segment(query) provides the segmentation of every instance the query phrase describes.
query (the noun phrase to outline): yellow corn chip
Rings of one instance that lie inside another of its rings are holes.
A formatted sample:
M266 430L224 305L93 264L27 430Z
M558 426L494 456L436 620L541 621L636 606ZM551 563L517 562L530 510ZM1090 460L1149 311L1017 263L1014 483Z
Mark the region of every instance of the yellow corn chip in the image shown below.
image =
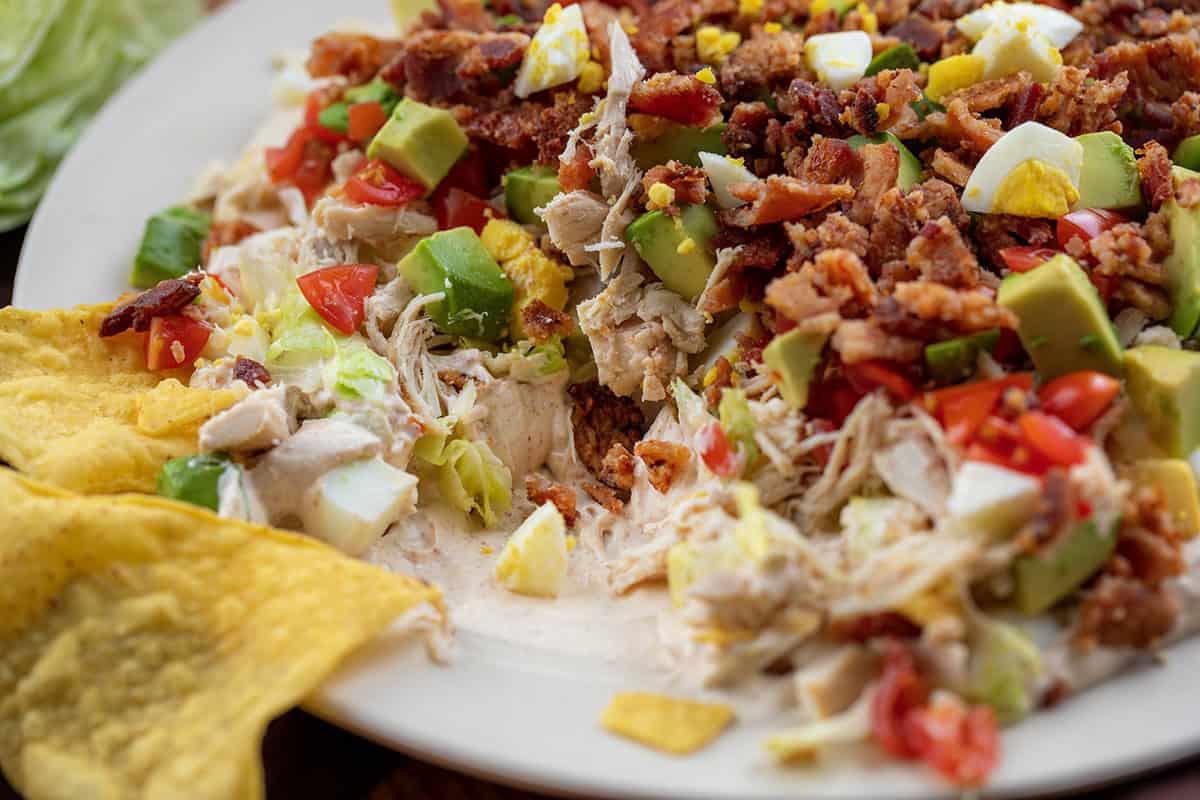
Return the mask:
M198 427L211 416L233 404L241 395L233 390L208 390L187 388L188 369L157 373L146 371L140 336L126 334L103 340L98 335L99 325L112 306L83 306L39 313L9 308L0 310L0 457L32 477L87 494L129 491L153 492L156 473L164 461L196 452Z
M648 692L627 692L616 694L601 715L601 725L610 732L632 739L648 746L674 754L689 754L702 748L718 736L735 716L731 706L686 700Z
M445 619L439 591L425 584L345 557L316 540L221 518L195 507L147 496L80 496L35 483L0 468L0 735L0 766L28 800L157 798L254 799L263 795L259 745L268 720L308 696L344 656L407 611L422 607L435 619Z

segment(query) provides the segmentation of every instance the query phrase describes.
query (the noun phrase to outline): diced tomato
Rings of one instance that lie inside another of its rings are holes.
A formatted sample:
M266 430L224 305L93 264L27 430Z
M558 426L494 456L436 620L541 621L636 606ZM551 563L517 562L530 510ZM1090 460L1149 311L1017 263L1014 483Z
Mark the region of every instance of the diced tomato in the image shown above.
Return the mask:
M1022 352L1022 348L1019 337L1014 330L1006 328L1001 328L999 332L999 337L993 347L991 354L994 359L1000 362L1005 362L1013 358Z
M876 693L872 701L871 714L871 724L874 738L881 746L895 757L905 759L915 758L919 755L908 735L906 720L912 712L924 706L928 698L928 686L918 672L911 652L908 647L893 641L887 653Z
M776 329L776 333L781 335L796 327L798 323L786 316L777 312L776 311L775 317Z
M1061 376L1040 387L1037 393L1044 411L1057 417L1077 431L1086 430L1108 408L1120 389L1120 381L1106 374L1094 371L1081 371Z
M364 315L364 303L374 290L378 274L378 266L365 264L348 264L323 268L298 277L297 283L303 295L316 312L335 329L347 335L354 333L362 322Z
M325 127L320 124L320 114L322 110L333 102L340 93L332 87L313 90L307 97L305 109L304 126L311 132L313 136L335 146L342 142L350 141L350 137L342 133Z
M336 154L336 148L316 136L313 128L304 127L294 130L283 148L266 148L265 155L268 172L274 183L290 184L301 190L309 204L326 186L332 178L331 164Z
M1017 421L1025 441L1035 450L1055 465L1071 466L1082 462L1086 456L1087 441L1079 436L1068 426L1058 419L1040 411L1028 411L1021 414Z
M698 436L699 451L702 459L707 467L715 474L721 477L728 478L735 477L740 471L740 463L735 449L730 442L724 430L718 422L712 422L700 429Z
M348 135L353 141L362 143L372 139L375 135L387 122L387 116L381 104L376 100L350 105L348 109Z
M204 348L211 334L210 326L185 315L174 315L154 317L151 322L145 348L145 353L147 368L153 371L172 369L193 364Z
M968 706L960 700L951 696L940 698L929 706L913 710L907 717L905 726L908 740L918 756L946 779L959 786L970 787L982 785L998 763L1000 751L1000 740L995 715L991 708L985 705Z
M1014 272L1022 273L1030 271L1041 264L1059 254L1059 251L1050 248L1037 246L1014 246L1000 249L998 252L1008 269Z
M461 189L452 188L445 192L437 194L432 200L440 231L463 226L469 227L479 234L490 219L503 216L485 201Z
M843 371L851 386L862 395L866 395L878 387L882 387L900 401L909 401L915 394L915 390L911 382L892 366L883 361L873 360L843 366Z
M377 159L370 161L359 167L346 184L346 194L352 200L359 203L383 206L396 207L402 206L424 195L426 190L422 184L402 174L383 161Z
M1058 219L1056 226L1056 237L1060 245L1065 248L1071 239L1077 237L1085 244L1102 233L1117 225L1129 221L1123 216L1115 212L1103 209L1090 208L1069 212Z
M1015 373L1002 378L965 384L935 391L924 395L922 406L940 420L950 442L961 447L967 446L974 438L980 427L991 414L1006 388L1019 388L1027 392L1032 386L1032 373Z
M452 188L458 188L478 197L487 197L490 193L491 186L488 176L488 169L481 153L477 150L471 150L468 155L462 158L456 163L438 185L439 190L446 191Z

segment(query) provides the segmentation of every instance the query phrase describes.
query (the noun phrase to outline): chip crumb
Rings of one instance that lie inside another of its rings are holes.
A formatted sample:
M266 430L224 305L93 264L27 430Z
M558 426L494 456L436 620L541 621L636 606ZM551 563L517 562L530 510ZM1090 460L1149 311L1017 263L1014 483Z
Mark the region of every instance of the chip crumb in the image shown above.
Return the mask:
M734 718L734 710L726 704L714 704L677 698L650 692L622 692L616 694L602 713L600 721L603 728L610 732L662 751L680 755L690 754L704 747L718 736Z

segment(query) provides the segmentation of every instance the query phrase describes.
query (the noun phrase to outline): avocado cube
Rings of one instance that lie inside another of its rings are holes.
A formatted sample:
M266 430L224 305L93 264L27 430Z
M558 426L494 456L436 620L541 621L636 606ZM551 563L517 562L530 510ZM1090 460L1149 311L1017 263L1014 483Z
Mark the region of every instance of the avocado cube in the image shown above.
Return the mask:
M1190 539L1200 534L1200 497L1198 493L1195 474L1187 461L1180 459L1145 459L1136 462L1127 468L1126 474L1136 485L1156 488L1161 491L1166 504L1166 509L1171 516L1178 532L1184 537Z
M1194 333L1200 320L1200 207L1184 208L1173 197L1161 207L1168 219L1170 237L1173 244L1173 250L1164 262L1167 273L1167 287L1173 310L1168 324L1180 337L1189 337ZM1200 174L1180 167L1174 167L1173 178L1176 187L1188 179L1200 179Z
M795 329L775 337L763 350L763 363L780 376L778 386L781 396L790 408L802 410L807 404L812 375L821 358L828 337L824 334L811 333Z
M1145 423L1155 444L1173 458L1187 458L1200 444L1200 369L1200 353L1155 346L1131 348L1125 355L1127 390L1136 411Z
M157 477L156 492L160 496L189 503L216 511L219 504L219 480L228 468L236 468L225 455L217 454L200 454L172 459L164 463Z
M208 235L210 223L208 214L186 207L173 207L148 218L130 277L131 284L138 288L150 288L165 280L182 276L200 265L204 241Z
M890 143L895 146L900 156L900 168L895 184L903 191L907 191L914 185L920 182L923 169L922 163L895 135L889 132L882 132L869 137L862 135L853 135L845 141L856 151L865 144L875 144Z
M370 143L367 152L368 158L383 160L401 172L423 184L430 192L441 181L468 147L468 139L452 115L446 110L433 107L405 98L396 106L387 122Z
M1185 138L1176 148L1172 155L1174 163L1189 170L1200 171L1200 133Z
M722 122L706 128L669 123L660 123L659 133L652 137L643 138L639 136L632 148L631 152L639 168L644 171L672 160L695 167L701 167L699 152L705 152L721 155L728 153L721 137L727 125Z
M887 49L875 56L869 63L863 77L869 77L885 70L896 70L903 69L918 70L920 66L920 59L914 48L909 44L904 42Z
M1142 200L1139 175L1134 150L1111 130L1080 135L1074 138L1083 146L1083 157L1079 182L1079 198L1074 208L1095 208L1116 209L1140 206Z
M543 166L528 166L513 170L506 174L503 180L506 208L510 217L523 224L540 224L541 220L534 210L549 203L561 190L556 170Z
M1080 522L1068 532L1053 542L1043 551L1018 557L1013 563L1014 598L1017 609L1025 615L1040 614L1070 594L1107 562L1116 546L1116 525L1102 533L1094 520L1089 519Z
M438 330L447 334L493 341L500 338L509 322L514 293L513 286L471 228L460 227L426 236L397 266L398 272L420 294L445 293L445 299L428 307L429 314Z
M1084 370L1095 370L1119 377L1122 372L1122 349L1100 297L1084 272L1070 256L1061 253L1026 273L1013 273L1002 281L997 298L999 305L1012 311L1019 320L1018 333L1025 350L1029 353L1042 379L1047 380L1067 373Z
M716 216L706 205L685 205L678 217L672 217L660 211L653 211L642 215L627 227L625 237L664 285L690 302L702 292L715 265L715 258L710 243L717 230Z
M926 346L924 353L927 371L934 380L941 384L961 382L974 374L980 352L991 352L1001 335L997 328L966 336L958 337Z

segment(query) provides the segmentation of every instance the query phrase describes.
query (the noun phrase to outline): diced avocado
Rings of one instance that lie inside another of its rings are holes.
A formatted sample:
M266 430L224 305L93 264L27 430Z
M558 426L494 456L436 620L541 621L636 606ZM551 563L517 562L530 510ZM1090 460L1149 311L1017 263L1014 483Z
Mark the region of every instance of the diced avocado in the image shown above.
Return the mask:
M1200 444L1200 363L1200 352L1177 350L1155 346L1131 348L1125 355L1126 387L1135 409L1145 422L1153 441L1169 456L1175 458L1187 458Z
M227 456L219 454L200 454L172 459L164 463L157 477L156 492L160 496L189 503L216 511L219 503L218 485L221 477L227 469L234 468Z
M513 170L505 175L503 180L506 208L509 216L523 224L540 224L541 220L534 212L535 208L546 206L561 190L556 170L543 166L527 166Z
M1002 281L997 298L999 305L1012 311L1019 320L1018 333L1024 348L1032 358L1042 379L1049 380L1060 375L1081 370L1096 370L1120 377L1122 370L1122 349L1099 295L1081 268L1067 255L1061 253L1026 273L1013 273Z
M704 152L725 155L727 151L722 140L722 135L726 127L726 123L718 123L706 128L693 127L672 123L663 125L661 133L652 139L637 140L632 148L632 153L640 169L644 171L654 166L666 163L673 160L695 167L701 166L699 153Z
M324 128L341 133L347 133L349 126L349 106L345 101L331 104L320 111L318 118L319 125Z
M1096 208L1115 209L1140 206L1142 200L1139 175L1133 148L1124 142L1119 135L1110 131L1103 131L1080 135L1074 138L1083 146L1083 157L1079 181L1079 198L1074 208Z
M903 191L907 191L915 184L920 182L923 168L921 161L893 134L889 132L882 132L869 137L861 135L850 136L846 141L855 151L865 144L881 144L885 142L893 144L899 152L900 158L900 168L895 185Z
M432 190L450 170L467 148L469 140L452 115L446 110L432 107L406 98L397 104L388 121L371 142L367 151L368 158L382 160Z
M1200 171L1200 133L1185 138L1176 148L1172 156L1174 163L1189 170Z
M881 52L870 61L863 76L870 77L884 70L895 70L904 69L917 70L920 66L920 59L914 48L909 43L901 43Z
M820 360L827 339L827 335L805 332L796 328L774 338L763 350L763 362L774 372L779 373L781 379L778 385L782 397L789 407L799 410L807 405L812 375Z
M701 293L716 263L710 240L718 231L714 212L705 205L686 205L677 218L658 211L647 212L627 227L625 236L665 286L690 301Z
M1177 531L1185 538L1193 538L1200 533L1200 504L1195 475L1189 463L1181 459L1145 459L1132 464L1127 470L1127 475L1136 485L1156 488L1161 491L1166 504L1166 508L1175 523Z
M987 619L972 631L970 643L971 659L966 691L967 698L991 706L1002 722L1016 721L1027 714L1032 708L1031 686L1041 670L1041 659L1037 648L1027 635L1012 625Z
M173 207L150 217L147 221L139 249L135 258L130 280L132 285L139 288L149 288L164 280L182 276L200 265L203 244L208 235L210 222L208 214L185 207Z
M397 266L398 271L415 290L422 294L445 292L445 300L429 306L429 313L437 328L443 333L492 341L500 338L509 321L514 292L513 287L471 228L461 227L436 233L423 239Z
M1179 205L1173 196L1163 207L1168 219L1170 236L1173 246L1172 252L1164 262L1167 272L1167 286L1173 309L1169 322L1171 328L1182 337L1189 337L1194 333L1200 318L1200 207L1185 208ZM1179 166L1172 169L1174 182L1177 187L1186 180L1200 179L1200 174Z
M928 374L939 383L955 383L969 378L975 371L979 353L985 351L990 353L1001 335L997 328L966 336L958 337L926 346L924 355Z
M1052 543L1044 551L1018 557L1013 564L1014 598L1017 609L1025 615L1039 614L1053 606L1072 592L1106 563L1114 550L1117 538L1115 526L1103 534L1093 519L1078 522L1073 529Z

